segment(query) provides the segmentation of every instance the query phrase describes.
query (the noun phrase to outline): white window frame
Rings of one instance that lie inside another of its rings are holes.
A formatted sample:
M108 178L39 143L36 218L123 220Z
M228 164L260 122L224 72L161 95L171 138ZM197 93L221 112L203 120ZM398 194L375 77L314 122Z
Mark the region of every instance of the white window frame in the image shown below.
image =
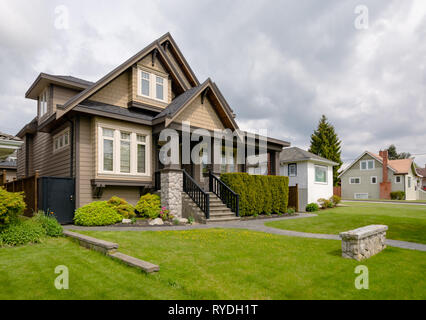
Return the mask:
M349 184L352 184L350 185L355 184L356 185L361 184L361 177L349 177ZM359 183L352 183L352 179L359 179Z
M370 179L371 184L377 184L378 183L378 179L377 176L371 176ZM373 178L377 179L376 180L376 182L373 182Z
M326 166L318 165L314 165L314 183L317 184L328 185L329 181L328 174L328 167ZM326 180L325 182L317 181L316 180L316 170L317 168L321 168L323 169L325 168L326 173L325 178L326 176Z
M141 68L139 68L137 77L138 79L138 94L139 96L166 103L168 102L168 78L167 76L156 73L151 72ZM146 95L142 93L142 73L150 74L149 75L149 95ZM156 88L157 82L157 77L162 79L163 81L163 99L158 99L157 96L157 92Z
M48 90L47 88L43 90L39 97L39 116L40 118L47 114L48 108Z
M123 126L116 126L109 124L98 123L97 128L98 142L98 174L103 175L108 175L128 177L151 177L151 132L148 130L136 130L131 128L127 128ZM114 140L113 149L113 171L104 171L103 144L103 129L109 129L114 131L114 137L110 140ZM130 134L130 173L121 172L121 163L120 159L121 155L121 132ZM137 144L145 144L145 173L138 173L137 162ZM137 135L146 136L145 143L137 141Z
M412 179L409 175L407 178L407 188L411 188L412 186Z
M297 163L289 163L288 166L288 176L291 177L297 177L297 172L298 168ZM290 167L293 166L295 167L295 173L293 174L290 173Z
M369 194L367 193L355 193L354 195L354 199L360 199L358 200L367 199L369 198ZM356 197L360 195L364 195L368 196L366 198L362 198L358 197Z
M402 177L400 176L395 176L395 184L401 184L402 182ZM399 183L397 180L399 177Z
M53 136L53 151L54 153L59 152L69 147L70 143L70 131L68 127L57 134ZM60 144L61 139L63 141L63 145L61 147ZM68 140L66 142L65 136L68 136ZM57 143L58 141L58 145Z
M367 160L364 160L360 161L360 170L364 171L371 170L375 170L375 160L371 159ZM371 161L373 164L372 169L368 168L368 165ZM362 168L362 164L365 163L366 163L366 168L364 169Z

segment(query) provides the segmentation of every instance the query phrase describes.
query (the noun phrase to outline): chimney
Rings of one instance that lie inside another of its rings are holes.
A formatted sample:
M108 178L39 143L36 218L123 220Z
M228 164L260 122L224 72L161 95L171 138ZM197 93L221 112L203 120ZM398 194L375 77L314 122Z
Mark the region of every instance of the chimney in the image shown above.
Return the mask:
M390 199L391 185L391 183L388 178L388 161L389 163L388 156L388 152L389 151L385 150L384 151L380 151L379 153L383 160L383 176L382 181L380 184L380 199Z
M388 182L388 151L386 150L378 152L383 159L383 176L382 181L384 182Z

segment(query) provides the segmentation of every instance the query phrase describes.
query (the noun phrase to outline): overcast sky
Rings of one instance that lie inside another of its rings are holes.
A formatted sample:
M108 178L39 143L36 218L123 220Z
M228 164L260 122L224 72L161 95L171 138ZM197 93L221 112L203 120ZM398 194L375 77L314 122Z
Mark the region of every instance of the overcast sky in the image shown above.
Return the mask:
M236 113L241 129L267 128L270 136L290 141L295 146L308 149L311 135L321 115L325 114L335 126L342 141L343 160L355 159L363 150L376 152L392 143L401 151L425 155L416 157L416 162L422 167L426 162L426 1L389 0L375 1L308 0L278 1L221 1L217 0L121 1L70 1L0 0L0 131L15 134L36 115L36 102L24 99L24 94L40 72L69 75L95 81L169 30L201 82L210 77L215 81ZM361 16L355 10L360 4L368 7L368 28ZM61 19L65 11L69 21Z

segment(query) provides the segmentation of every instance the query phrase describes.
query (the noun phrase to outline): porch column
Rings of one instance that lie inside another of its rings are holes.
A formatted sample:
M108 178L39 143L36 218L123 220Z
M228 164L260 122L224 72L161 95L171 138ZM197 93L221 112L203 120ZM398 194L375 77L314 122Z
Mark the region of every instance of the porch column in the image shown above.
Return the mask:
M182 218L182 203L183 181L183 172L178 165L173 165L165 168L161 170L161 203L162 207L166 207L174 217Z

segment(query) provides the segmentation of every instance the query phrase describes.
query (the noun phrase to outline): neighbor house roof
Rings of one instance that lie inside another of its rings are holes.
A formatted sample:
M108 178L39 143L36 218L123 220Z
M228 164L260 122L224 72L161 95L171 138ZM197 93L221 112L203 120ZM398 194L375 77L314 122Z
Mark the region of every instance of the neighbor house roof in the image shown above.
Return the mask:
M411 168L413 163L413 159L400 159L396 160L388 160L388 165L392 168L393 168L396 174L408 174ZM383 158L379 155L372 153L371 153L375 158L379 159L383 164Z
M15 136L11 135L1 132L0 133L0 138L1 140L16 141L21 141L21 139Z
M419 176L424 177L426 178L426 167L424 168L416 168L416 171Z
M314 154L310 152L304 150L297 147L293 147L289 148L284 148L280 155L280 163L286 163L302 161L315 161L320 162L334 166L338 166L338 163L332 161Z

